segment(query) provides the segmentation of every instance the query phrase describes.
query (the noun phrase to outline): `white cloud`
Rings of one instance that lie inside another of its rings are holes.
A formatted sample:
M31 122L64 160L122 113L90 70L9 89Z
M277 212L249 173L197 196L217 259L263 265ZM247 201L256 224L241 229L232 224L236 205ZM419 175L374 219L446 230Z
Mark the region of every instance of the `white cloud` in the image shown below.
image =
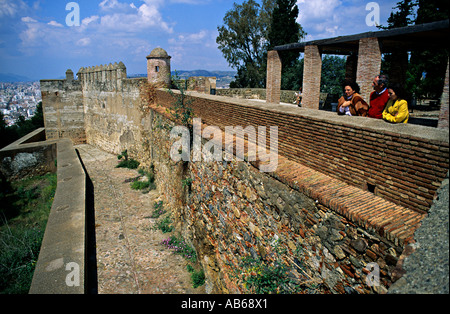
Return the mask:
M297 5L299 9L299 15L297 20L302 26L304 30L308 33L307 40L316 39L322 36L330 37L335 35L339 28L339 23L344 21L347 17L347 14L341 9L339 9L342 3L340 0L316 0L312 1L302 0L298 0Z
M63 25L55 21L51 21L47 24L49 25L57 27L64 27Z
M115 30L136 33L141 32L145 29L149 29L161 30L168 33L172 33L173 29L163 18L160 12L160 6L165 2L160 0L143 0L144 3L138 7L133 3L132 4L122 3L117 0L104 0L99 5L101 11L108 13L100 17L100 21L101 31Z
M22 22L27 23L35 23L38 21L32 18L27 16L28 17L22 17L21 20Z
M308 34L305 39L306 41L333 37L354 34L376 29L371 29L365 23L365 19L368 12L365 10L366 2L357 0L298 0L297 5L299 9L299 15L297 20ZM389 7L391 2L395 3L395 0L379 0L383 7Z
M79 46L83 47L87 46L91 43L91 39L87 37L83 38L82 38L76 42L77 46Z
M17 15L21 12L25 11L28 7L22 0L0 0L0 18L11 17L13 17Z
M131 11L136 8L134 4L122 3L117 0L104 0L99 4L99 8L104 12L114 12L129 13L133 12Z
M91 16L83 19L81 23L82 26L86 26L90 24L91 23L95 22L99 20L99 16L95 15L93 16Z
M201 30L195 33L188 33L178 34L177 36L169 38L168 42L169 44L168 50L172 58L174 64L186 64L185 60L189 60L189 67L194 68L209 68L213 69L224 68L224 64L211 64L211 56L220 56L220 52L217 48L216 38L218 34L217 30Z
M302 22L314 20L323 20L327 19L337 13L335 9L341 5L341 0L316 0L312 1L302 0L298 0L297 5L299 8L299 15L298 19L300 23ZM345 12L339 12L342 18L346 18Z

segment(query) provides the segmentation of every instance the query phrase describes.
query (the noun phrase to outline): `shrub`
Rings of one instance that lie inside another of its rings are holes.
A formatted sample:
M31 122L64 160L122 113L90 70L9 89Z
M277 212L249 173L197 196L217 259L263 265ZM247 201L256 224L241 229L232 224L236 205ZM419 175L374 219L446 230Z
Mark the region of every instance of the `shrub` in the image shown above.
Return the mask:
M128 159L130 160L122 160L116 167L116 168L120 168L137 169L139 166L141 164L137 161L133 159Z
M162 215L166 213L166 212L163 207L163 201L159 201L154 203L154 210L151 216L151 218L158 218Z
M139 169L138 172L141 176L146 176L147 180L145 181L141 181L137 179L136 180L132 182L131 187L132 189L137 190L141 190L144 192L142 193L147 193L151 190L157 189L156 188L156 184L154 183L155 179L154 173L153 171L153 167L151 167L151 171L149 172L148 172L143 169Z
M197 258L196 253L194 249L188 245L182 237L170 236L169 238L162 241L161 243L169 249L173 249L176 254L180 254L181 255L186 259L192 262L195 262Z
M140 163L137 161L133 159L129 159L127 150L124 150L122 153L117 156L120 161L121 159L120 163L115 167L118 168L123 168L136 169L139 167Z
M193 284L193 288L196 288L203 285L205 282L205 275L203 269L198 270L200 271L195 271L195 270L192 266L188 264L187 267L188 270L191 274L191 279Z
M157 228L163 232L164 233L168 233L172 231L173 230L173 226L170 225L172 222L171 218L168 216L164 218L157 223Z

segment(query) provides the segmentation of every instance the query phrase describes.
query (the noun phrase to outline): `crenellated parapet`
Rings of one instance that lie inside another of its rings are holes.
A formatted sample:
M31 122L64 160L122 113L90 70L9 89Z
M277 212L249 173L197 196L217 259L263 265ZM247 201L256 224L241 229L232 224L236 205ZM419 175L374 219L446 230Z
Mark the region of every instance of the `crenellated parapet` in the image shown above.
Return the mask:
M110 90L114 90L122 88L122 81L127 78L127 74L126 67L123 62L115 63L113 64L111 63L103 65L87 67L82 67L77 74L79 79L82 83L83 89L96 88L100 85L103 89Z

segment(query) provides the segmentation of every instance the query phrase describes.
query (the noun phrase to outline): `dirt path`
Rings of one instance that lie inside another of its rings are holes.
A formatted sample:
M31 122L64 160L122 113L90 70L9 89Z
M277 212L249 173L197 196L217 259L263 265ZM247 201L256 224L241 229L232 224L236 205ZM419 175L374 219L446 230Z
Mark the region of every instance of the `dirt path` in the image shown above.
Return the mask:
M156 219L149 218L153 211L153 206L159 195L155 190L145 194L131 189L130 184L124 181L138 176L137 170L115 168L118 162L116 156L106 153L90 145L76 145L94 186L95 204L96 247L98 286L98 293L103 294L185 294L205 293L204 286L193 289L190 274L187 270L187 262L180 256L173 253L161 245L161 241L168 238L170 234L164 234L155 228Z

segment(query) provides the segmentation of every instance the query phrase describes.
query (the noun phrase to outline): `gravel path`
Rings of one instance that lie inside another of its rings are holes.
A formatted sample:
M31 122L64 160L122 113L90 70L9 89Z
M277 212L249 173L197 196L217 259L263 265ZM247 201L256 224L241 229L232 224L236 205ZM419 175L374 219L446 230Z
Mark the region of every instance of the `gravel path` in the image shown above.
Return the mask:
M187 262L180 256L173 253L161 245L161 241L168 238L169 234L164 234L155 228L156 219L150 217L153 211L153 206L159 195L155 190L145 194L131 189L130 183L124 181L138 176L137 170L115 168L118 162L116 156L109 154L89 145L76 145L94 186L95 204L95 218L98 294L153 294L162 293L166 294L205 293L204 286L193 289L190 274L187 270Z

